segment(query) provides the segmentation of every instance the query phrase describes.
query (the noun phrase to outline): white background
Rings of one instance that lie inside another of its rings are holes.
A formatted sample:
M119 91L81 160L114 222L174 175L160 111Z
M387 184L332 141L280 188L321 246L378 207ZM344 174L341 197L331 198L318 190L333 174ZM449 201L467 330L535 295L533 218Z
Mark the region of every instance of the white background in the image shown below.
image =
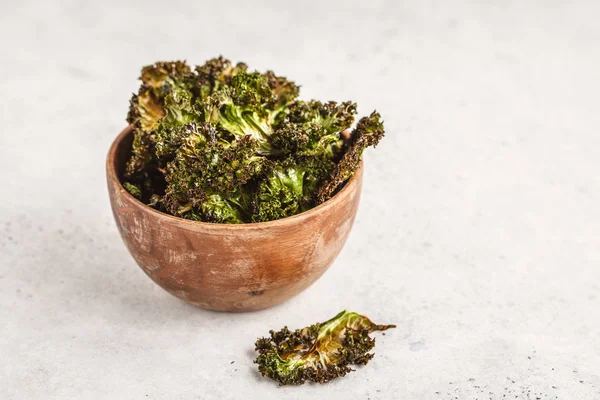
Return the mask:
M308 1L282 2L218 1L143 1L130 4L124 1L80 2L1 2L0 7L0 385L2 399L276 399L482 399L521 398L600 399L600 31L598 2L458 2ZM208 312L186 305L158 288L137 267L121 241L111 215L105 184L104 159L111 141L124 126L130 94L137 89L140 67L158 60L185 59L195 64L220 54L260 70L271 69L302 84L302 98L358 101L361 116L376 108L385 118L387 134L377 149L367 151L365 184L359 214L346 247L329 271L307 291L281 306L255 313L231 314ZM364 313L379 323L396 323L399 328L377 336L376 356L369 365L331 384L283 388L259 376L253 363L255 338L284 325L294 328L329 318L345 308Z

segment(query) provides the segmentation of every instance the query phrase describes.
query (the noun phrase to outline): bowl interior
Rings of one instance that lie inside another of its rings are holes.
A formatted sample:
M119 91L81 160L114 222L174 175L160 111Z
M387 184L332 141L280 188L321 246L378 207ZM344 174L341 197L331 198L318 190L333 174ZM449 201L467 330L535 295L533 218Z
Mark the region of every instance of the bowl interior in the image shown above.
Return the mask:
M121 185L123 182L125 167L127 161L131 155L131 150L134 138L133 131L132 127L128 127L116 140L113 160L112 167L116 174Z

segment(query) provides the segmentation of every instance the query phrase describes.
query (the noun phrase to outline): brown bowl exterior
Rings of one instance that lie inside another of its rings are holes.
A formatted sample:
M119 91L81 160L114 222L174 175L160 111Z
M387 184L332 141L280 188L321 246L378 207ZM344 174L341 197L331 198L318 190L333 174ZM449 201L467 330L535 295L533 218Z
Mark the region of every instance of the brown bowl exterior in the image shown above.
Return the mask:
M313 283L327 270L341 250L353 225L359 202L362 184L362 165L341 191L328 201L306 212L284 219L262 223L242 224L217 224L192 221L162 213L138 201L123 188L120 178L133 140L132 127L121 132L110 148L107 159L107 180L112 211L122 238L137 263L151 279L174 296L201 308L224 311L246 311L262 309L284 302L301 292Z

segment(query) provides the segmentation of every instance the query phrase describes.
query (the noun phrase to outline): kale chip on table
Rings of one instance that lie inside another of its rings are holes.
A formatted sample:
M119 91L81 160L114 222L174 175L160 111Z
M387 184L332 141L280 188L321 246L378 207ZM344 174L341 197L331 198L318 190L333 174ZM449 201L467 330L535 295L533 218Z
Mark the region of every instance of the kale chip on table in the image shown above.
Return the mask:
M375 345L375 340L368 335L375 331L381 331L397 327L393 325L379 325L374 323L367 317L354 312L344 310L329 320L292 331L285 327L279 331L270 330L270 337L259 338L255 344L255 349L259 354L255 361L261 374L279 382L280 385L295 385L310 381L320 383L326 383L336 378L341 377L352 371L351 365L366 365L375 355L370 352Z

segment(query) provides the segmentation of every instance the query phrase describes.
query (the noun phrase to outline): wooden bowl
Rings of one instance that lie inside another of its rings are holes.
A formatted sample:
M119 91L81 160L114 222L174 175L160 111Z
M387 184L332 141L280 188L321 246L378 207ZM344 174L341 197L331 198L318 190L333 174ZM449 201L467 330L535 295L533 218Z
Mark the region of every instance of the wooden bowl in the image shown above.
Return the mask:
M173 295L189 303L205 309L228 311L246 311L262 309L284 302L307 288L327 270L341 250L353 225L359 202L362 184L362 165L340 191L328 201L310 210L294 216L270 222L242 224L223 224L205 223L183 219L160 212L140 202L123 188L121 181L125 163L129 156L133 138L132 127L128 127L115 139L108 153L106 166L108 187L113 214L122 238L136 262L153 281Z

